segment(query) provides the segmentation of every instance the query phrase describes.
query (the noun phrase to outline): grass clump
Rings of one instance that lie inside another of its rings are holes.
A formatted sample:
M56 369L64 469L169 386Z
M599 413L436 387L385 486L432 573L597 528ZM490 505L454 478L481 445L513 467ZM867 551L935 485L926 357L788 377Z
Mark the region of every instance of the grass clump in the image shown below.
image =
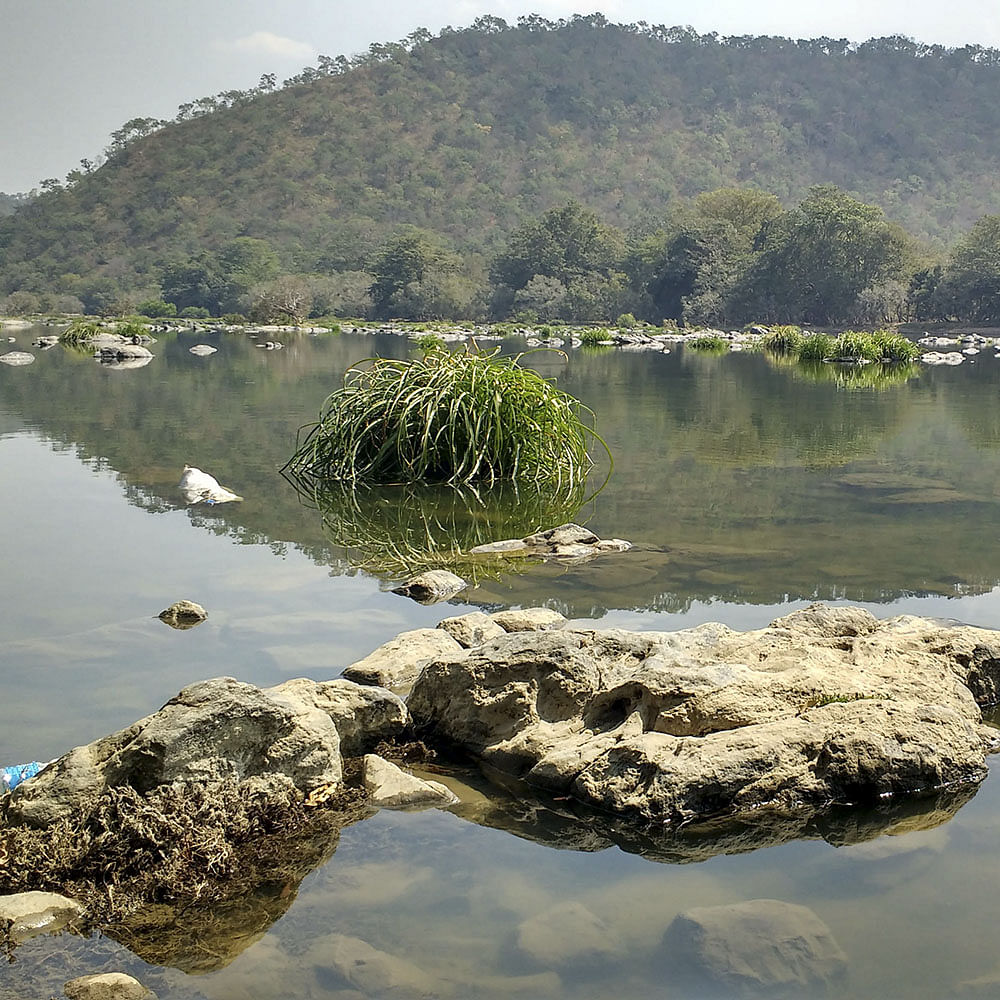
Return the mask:
M918 345L906 337L886 329L880 329L871 334L874 344L880 355L880 360L889 364L907 364L916 360L921 351Z
M501 482L538 485L557 494L576 491L594 466L587 445L594 439L609 451L593 426L593 412L521 363L524 354L500 358L498 349L486 353L468 348L458 351L433 350L415 360L372 358L347 368L343 384L325 400L318 422L312 425L283 471L304 485L313 489L331 481L377 484L435 483L485 485Z
M685 342L685 346L708 353L723 353L729 351L729 342L724 338L720 336L712 334L695 336Z
M803 361L822 361L837 354L837 341L835 337L822 333L817 333L804 337L798 352L799 359Z
M769 332L763 338L764 349L776 354L789 354L798 355L804 341L805 337L800 328L794 325L778 325L771 328Z
M584 346L596 346L607 345L613 342L608 330L601 328L589 328L578 331L576 335Z
M105 330L98 321L78 320L59 335L60 342L71 346L84 344L100 336Z

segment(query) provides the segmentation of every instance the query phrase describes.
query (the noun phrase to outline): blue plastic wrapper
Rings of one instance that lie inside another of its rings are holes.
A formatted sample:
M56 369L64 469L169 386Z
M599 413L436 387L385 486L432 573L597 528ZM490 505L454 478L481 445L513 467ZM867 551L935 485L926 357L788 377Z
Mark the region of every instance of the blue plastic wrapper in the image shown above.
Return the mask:
M47 764L35 761L29 763L0 768L0 785L4 793L11 791L24 781L37 775Z

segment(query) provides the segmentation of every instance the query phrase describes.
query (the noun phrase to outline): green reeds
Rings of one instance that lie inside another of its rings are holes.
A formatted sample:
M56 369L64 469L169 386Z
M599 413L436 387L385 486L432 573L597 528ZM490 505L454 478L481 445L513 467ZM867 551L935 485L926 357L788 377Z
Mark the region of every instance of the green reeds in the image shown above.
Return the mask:
M836 355L837 347L837 339L824 333L817 333L804 337L798 353L798 358L803 361L814 362L821 362Z
M98 322L82 320L78 320L59 335L60 342L72 346L84 344L96 338L106 332L103 326Z
M800 328L794 325L778 325L770 328L769 332L763 337L763 346L765 350L777 354L788 354L797 355L805 338Z
M719 354L728 352L729 348L729 341L722 337L717 335L707 334L709 335L697 335L685 341L685 347L700 351L707 353Z
M593 439L611 454L593 426L593 412L535 372L520 365L524 354L511 358L467 348L459 351L433 350L420 358L409 360L371 358L348 368L343 385L326 399L318 421L310 427L283 471L313 489L331 481L378 484L435 483L484 485L507 482L543 487L555 496L573 494L585 481L594 464L587 449Z

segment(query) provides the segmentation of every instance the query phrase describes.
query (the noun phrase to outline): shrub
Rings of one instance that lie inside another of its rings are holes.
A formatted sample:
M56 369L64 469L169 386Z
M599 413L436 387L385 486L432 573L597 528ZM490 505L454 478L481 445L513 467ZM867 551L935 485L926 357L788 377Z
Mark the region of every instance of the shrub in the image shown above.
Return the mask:
M167 302L161 299L151 299L139 303L136 307L136 311L141 315L150 318L157 318L172 317L177 314L177 308L175 304L171 302Z
M207 308L194 306L188 306L181 310L178 314L180 318L193 319L205 319L210 318L210 313Z
M720 336L712 334L694 336L685 342L685 346L689 347L693 349L710 353L720 353L727 352L729 348L729 342L724 338Z
M609 333L606 329L602 329L588 328L577 332L577 336L584 345L589 346L595 346L608 344L611 339Z
M592 426L593 412L537 373L521 366L522 354L513 358L499 357L499 350L481 353L468 349L454 352L435 350L415 360L373 358L347 368L343 385L326 399L318 422L311 426L284 470L308 488L334 480L387 484L415 483L488 484L505 481L542 486L556 494L575 491L594 465L586 447L592 438L608 448Z
M885 329L880 329L871 334L875 349L878 353L880 360L892 364L902 364L914 361L920 354L920 348L915 343L904 336Z
M841 360L854 361L877 361L881 359L880 348L873 339L871 334L851 330L843 332L836 340L836 357Z

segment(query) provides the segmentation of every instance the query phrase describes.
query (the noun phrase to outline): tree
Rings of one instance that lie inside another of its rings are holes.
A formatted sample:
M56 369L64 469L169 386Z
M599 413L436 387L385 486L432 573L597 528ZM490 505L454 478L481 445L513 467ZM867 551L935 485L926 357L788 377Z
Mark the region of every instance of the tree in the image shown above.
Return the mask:
M738 294L744 315L785 321L830 324L849 321L853 317L859 297L866 289L901 277L904 248L899 232L888 224L881 209L858 200L832 185L814 186L799 206L767 224L761 234L759 259L746 271Z
M412 310L426 311L421 301L429 294L432 299L442 291L444 278L461 272L461 260L453 253L443 248L433 235L414 227L409 227L388 243L378 255L372 268L375 278L370 288L375 318L405 317L410 318L433 318L416 316Z
M987 215L980 219L964 239L960 240L952 252L934 294L934 301L938 314L976 322L1000 322L1000 215Z

